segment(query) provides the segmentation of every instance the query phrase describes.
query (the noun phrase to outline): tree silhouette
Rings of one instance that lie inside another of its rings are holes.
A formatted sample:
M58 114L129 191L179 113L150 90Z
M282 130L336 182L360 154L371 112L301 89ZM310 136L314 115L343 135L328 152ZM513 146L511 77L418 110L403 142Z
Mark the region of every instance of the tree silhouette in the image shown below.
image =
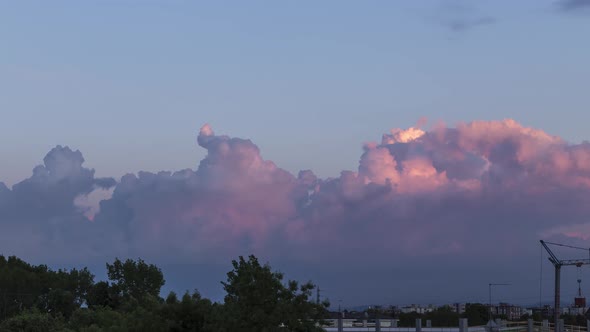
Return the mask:
M273 272L268 264L261 265L256 257L252 255L247 260L240 256L238 260L232 260L233 270L227 273L227 281L222 283L227 294L225 298L225 317L228 331L275 331L283 328L289 331L323 331L317 325L325 313L329 303L316 304L310 301L312 290L316 287L310 282L300 285L295 281L289 281L287 285L283 285L283 274L279 272Z

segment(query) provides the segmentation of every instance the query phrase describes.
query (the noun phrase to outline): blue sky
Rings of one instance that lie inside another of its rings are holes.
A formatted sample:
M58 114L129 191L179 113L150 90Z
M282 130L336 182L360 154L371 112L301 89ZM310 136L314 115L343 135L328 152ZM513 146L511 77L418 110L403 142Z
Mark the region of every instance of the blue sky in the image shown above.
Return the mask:
M198 128L208 122L217 132L252 139L261 149L264 157L291 171L312 169L321 176L337 176L342 169L356 169L362 143L376 140L390 128L412 126L422 117L451 124L461 121L510 118L575 142L587 139L590 74L590 47L586 41L590 20L581 11L560 11L555 1L361 1L285 2L261 1L236 2L134 1L23 1L3 3L0 8L0 106L2 117L0 132L3 181L10 184L24 178L50 148L60 143L83 151L88 166L95 168L99 175L119 177L130 171L194 168L205 153L194 144ZM459 22L463 29L452 29Z

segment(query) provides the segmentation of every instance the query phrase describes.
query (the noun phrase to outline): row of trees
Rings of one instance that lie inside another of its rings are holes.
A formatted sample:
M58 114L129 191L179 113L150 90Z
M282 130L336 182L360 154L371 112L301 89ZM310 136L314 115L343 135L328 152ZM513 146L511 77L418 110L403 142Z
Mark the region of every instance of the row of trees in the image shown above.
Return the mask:
M314 285L310 283L299 284L295 281L284 281L283 274L273 271L268 264L262 265L254 255L232 261L233 269L227 273L227 280L222 283L226 293L223 303L215 303L201 296L198 291L187 292L180 296L172 292L165 298L160 298L160 290L165 282L163 274L159 268L140 259L122 261L117 259L111 264L106 263L108 281L94 282L94 277L87 268L53 271L44 265L31 265L15 257L0 257L0 331L80 331L89 332L112 331L262 331L321 331L318 325L326 315L329 304L325 302L320 304L311 301Z

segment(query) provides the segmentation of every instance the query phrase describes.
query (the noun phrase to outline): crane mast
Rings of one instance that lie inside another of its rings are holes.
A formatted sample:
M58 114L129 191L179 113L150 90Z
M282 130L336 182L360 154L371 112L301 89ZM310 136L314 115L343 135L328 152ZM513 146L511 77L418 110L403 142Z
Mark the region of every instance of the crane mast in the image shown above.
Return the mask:
M540 239L540 242L547 252L548 252L549 256L548 260L553 264L555 272L554 305L554 322L557 330L558 324L557 324L560 314L560 282L561 268L564 266L575 266L579 267L583 265L590 265L590 248L584 248L576 247L557 243L547 242ZM552 252L548 245L553 245L567 247L575 249L587 250L589 255L589 259L570 259L562 260L558 259L556 255Z

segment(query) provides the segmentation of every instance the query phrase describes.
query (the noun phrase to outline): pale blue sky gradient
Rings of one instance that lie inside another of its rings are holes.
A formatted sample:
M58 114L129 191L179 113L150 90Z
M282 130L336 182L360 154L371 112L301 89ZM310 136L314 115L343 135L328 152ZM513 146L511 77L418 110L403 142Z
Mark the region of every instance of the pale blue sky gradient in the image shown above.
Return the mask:
M512 118L527 126L537 127L576 143L589 138L590 106L590 14L560 11L555 1L234 1L191 2L187 1L55 1L5 1L0 6L0 180L10 185L26 177L52 147L60 143L82 151L87 162L101 176L119 177L127 172L173 170L196 167L205 152L196 145L196 135L201 124L210 123L216 132L251 139L259 146L264 157L289 170L311 169L321 176L337 176L342 169L356 169L363 142L378 140L389 128L413 126L421 117L453 124L459 121Z

